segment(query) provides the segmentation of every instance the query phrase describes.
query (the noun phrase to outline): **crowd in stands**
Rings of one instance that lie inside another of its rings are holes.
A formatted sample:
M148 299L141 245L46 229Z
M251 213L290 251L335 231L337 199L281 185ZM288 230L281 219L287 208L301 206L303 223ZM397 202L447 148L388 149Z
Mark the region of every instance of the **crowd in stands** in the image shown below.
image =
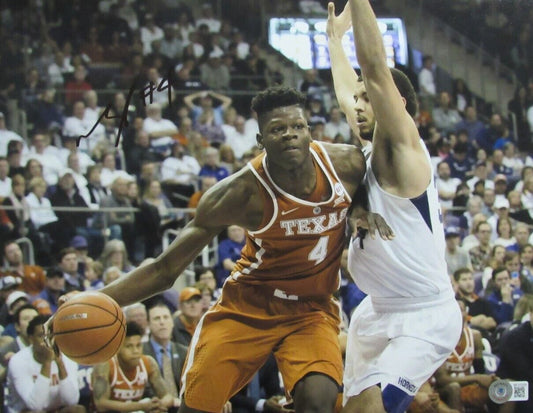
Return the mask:
M255 92L284 79L266 60L260 43L215 14L210 2L190 7L190 2L111 0L95 2L26 0L0 9L0 202L1 275L0 282L0 324L4 327L0 343L0 378L5 385L7 411L16 411L21 404L32 410L71 405L71 411L112 409L105 396L92 397L90 378L109 379L110 369L126 369L128 365L83 366L74 366L65 358L54 358L42 344L42 325L57 309L58 296L70 291L97 290L163 251L162 236L167 229L179 230L191 219L203 193L220 180L242 168L256 153L257 122L248 105ZM427 55L417 80L420 100L419 131L433 159L446 233L446 257L450 278L465 309L465 326L479 332L492 349L492 356L503 359L506 377L527 380L516 375L502 342L529 317L528 301L533 291L533 159L530 151L533 126L533 78L530 72L507 107L517 118L517 129L503 113L491 113L488 119L477 115L476 100L459 78L450 91L435 83L433 59ZM180 373L188 345L200 317L219 296L220 289L244 245L245 233L241 227L231 227L220 236L212 267L195 267L195 284L178 292L172 289L161 295L126 308L129 340L142 342L144 368L162 375L169 386L164 392L140 382L139 392L146 397L138 409L160 406L176 408ZM299 89L308 95L308 120L314 140L353 144L353 136L340 109L325 98L324 90L333 90L326 77L315 70L304 71ZM283 395L274 360L269 360L251 383L232 399L233 412L252 412ZM42 393L51 392L48 407L34 397L35 392L22 392L13 366L26 365L33 352L32 373L46 377L31 384ZM346 320L363 296L345 270L340 295ZM26 131L14 132L15 112L27 115ZM79 397L73 397L72 387L62 388L65 377L78 383ZM449 373L441 371L435 377L450 385ZM475 364L476 373L501 373ZM172 360L171 374L165 355Z

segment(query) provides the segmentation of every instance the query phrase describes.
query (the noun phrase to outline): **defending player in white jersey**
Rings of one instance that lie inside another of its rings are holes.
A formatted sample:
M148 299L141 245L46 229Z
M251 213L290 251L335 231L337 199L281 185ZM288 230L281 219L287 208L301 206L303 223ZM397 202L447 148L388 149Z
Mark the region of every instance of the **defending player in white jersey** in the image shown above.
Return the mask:
M394 232L395 238L389 241L379 237L354 238L350 246L349 269L358 286L369 295L354 312L349 330L344 381L344 412L404 412L419 388L447 358L454 348L461 332L461 314L455 299L446 268L444 232L429 155L412 118L417 110L416 94L407 77L398 70L388 68L381 34L374 14L368 0L350 0L342 14L336 18L333 3L329 3L328 34L336 92L340 89L338 80L351 81L343 94L352 93L351 101L340 106L350 106L353 113L347 114L350 124L356 124L363 136L372 132L372 152L369 158L366 179L370 208L384 217ZM345 64L340 40L350 25L350 14L353 26L356 49L364 86L357 85L357 77L349 66L347 78L340 79L337 64Z

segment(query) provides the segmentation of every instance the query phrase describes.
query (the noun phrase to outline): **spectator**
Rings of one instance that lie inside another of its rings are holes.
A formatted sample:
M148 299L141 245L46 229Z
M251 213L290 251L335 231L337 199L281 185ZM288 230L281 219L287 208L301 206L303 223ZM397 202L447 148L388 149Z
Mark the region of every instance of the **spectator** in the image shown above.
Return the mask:
M453 82L452 98L452 102L453 106L457 109L461 116L463 116L467 107L472 107L472 95L466 84L464 80L460 78L456 78Z
M487 297L487 301L490 303L494 317L498 325L507 322L512 322L513 318L514 308L518 300L524 293L518 288L512 286L510 274L506 268L500 267L493 270L492 276L492 280L494 284L494 291Z
M28 323L27 333L31 346L24 348L9 360L7 385L9 389L7 401L7 412L12 413L27 410L43 410L48 411L65 409L70 412L84 412L85 408L76 404L79 400L79 394L77 373L78 365L60 353L56 355L52 349L45 345L43 324L47 321L48 317L39 315L35 317Z
M451 107L451 100L448 92L440 92L439 99L439 107L433 109L432 113L432 117L435 125L440 132L444 134L447 134L456 130L456 124L462 120L461 116L457 110Z
M430 113L432 112L436 97L436 89L437 91L433 70L433 60L432 56L426 55L422 59L423 66L418 76L420 103L421 110L425 110Z
M106 187L102 185L101 180L101 165L93 165L88 168L87 173L87 181L88 179L87 188L89 193L90 199L90 204L91 208L96 209L104 198L110 195L110 191Z
M150 332L150 340L143 345L143 353L154 358L157 362L161 374L170 393L174 399L174 406L179 406L178 392L180 387L180 381L181 375L187 354L187 347L183 345L171 341L173 329L174 325L172 315L167 305L163 302L156 302L148 311L148 320Z
M58 305L58 300L61 295L65 294L65 279L62 268L57 267L51 267L46 273L45 289L37 296L33 303L39 312L41 314L48 315L53 314L57 311Z
M84 286L86 290L98 290L104 287L104 283L102 278L103 274L103 266L101 262L93 260L91 257L87 257L85 264L85 282Z
M512 177L514 181L519 178L522 170L524 166L524 163L516 151L516 145L512 142L506 142L503 147L503 158L502 163L503 165L512 169Z
M124 241L129 255L133 256L135 234L134 231L134 212L130 210L120 210L116 211L106 212L106 223L111 232L110 238ZM131 202L128 198L128 180L122 177L116 177L111 186L111 194L101 200L100 207L107 208L132 208Z
M494 269L504 266L504 260L506 253L506 249L501 245L494 245L492 248L490 258L489 258L487 267L484 269L482 277L482 284L483 292L485 292L492 278L492 273Z
M164 38L164 33L162 29L155 24L153 15L149 13L144 16L145 18L145 23L140 29L140 34L143 47L143 51L142 52L144 56L149 55L152 51L152 42L156 40L160 40Z
M63 207L86 208L89 207L80 193L74 179L74 172L70 169L65 169L60 175L58 185L54 193L50 198L51 204L55 207ZM87 213L78 211L57 211L58 223L68 233L70 238L77 234L88 235L87 222Z
M8 146L9 142L14 140L20 142L24 145L25 143L24 139L16 133L12 131L7 129L6 124L5 116L3 112L0 112L0 156L6 156L8 151Z
M481 213L483 205L483 199L477 195L473 195L468 198L466 205L466 210L459 218L459 226L468 232L473 233L474 227L474 217ZM482 218L486 220L486 216Z
M4 344L0 348L0 381L5 382L7 371L7 365L12 356L20 350L29 346L30 344L30 340L27 334L27 328L30 321L39 314L35 308L30 304L25 304L17 309L14 316L14 324L17 335L15 339Z
M472 192L478 181L484 181L484 186L485 190L489 189L490 190L494 190L494 182L488 178L489 174L486 161L477 161L477 162L473 171L473 176L467 180L468 186Z
M475 283L472 270L465 268L456 271L453 275L454 280L457 286L457 291L456 298L463 301L466 305L468 309L469 318L469 322L472 327L485 331L493 330L497 324L493 316L491 305L483 298L478 296L474 291Z
M468 251L460 246L461 229L457 227L447 227L445 230L445 237L446 243L445 258L449 274L452 275L458 270L462 268L466 268L472 271L472 265Z
M229 89L231 77L228 67L222 63L223 51L219 49L215 49L209 53L207 61L200 65L200 81L210 89L217 91L225 91Z
M176 62L182 55L184 46L184 42L179 36L178 30L172 24L166 23L163 29L165 35L161 40L161 46L160 50L162 54L166 57L172 62Z
M516 240L512 234L512 224L510 218L506 217L500 217L497 222L497 233L498 237L494 241L494 245L501 245L505 247L511 246L516 244Z
M174 404L172 395L168 391L161 376L157 363L153 358L142 353L142 344L141 340L143 333L141 328L134 322L128 322L126 328L126 337L116 356L107 362L95 365L92 375L93 398L97 411L124 411L128 409L136 411L165 411ZM148 384L153 390L157 397L143 399L143 395Z
M459 178L453 178L449 175L451 174L450 165L445 161L440 161L437 167L437 173L436 184L439 196L439 200L442 208L447 209L453 207L453 199L455 196L457 188L461 181Z
M333 138L339 134L343 137L345 143L351 142L351 133L350 128L347 122L343 118L340 108L335 106L330 109L329 117L329 121L325 124L325 135Z
M56 185L58 180L58 176L61 171L62 167L59 156L58 148L50 145L50 136L47 134L37 133L32 136L32 145L29 150L28 154L24 158L23 162L26 162L30 159L37 159L43 167L43 177L46 181L48 185Z
M500 173L496 175L495 174L494 179L495 203L499 198L505 199L507 198L508 182L507 176L503 174Z
M127 181L131 181L136 179L127 173L127 172L117 167L117 162L116 155L114 151L109 152L105 152L102 156L102 168L100 172L100 179L102 186L106 187L110 187L116 179L121 178Z
M508 199L501 197L495 197L491 213L493 214L486 221L491 225L492 230L491 239L493 242L499 237L497 228L499 219L509 219L509 209L510 205Z
M63 249L59 252L58 259L58 265L59 269L63 272L63 276L65 279L65 290L67 293L73 291L84 291L84 276L78 272L78 261L77 254L75 248L68 247Z
M123 276L124 274L119 268L115 266L110 266L112 267L104 268L102 278L104 286L105 286L113 282Z
M200 28L204 23L208 28L210 33L219 33L221 26L221 21L215 17L211 4L207 3L202 4L201 11L201 16L196 19L196 29Z
M503 136L505 127L503 123L502 116L498 113L493 113L490 118L489 124L482 130L477 134L476 139L477 145L485 150L488 154L492 153L494 145L499 138Z
M206 148L205 157L205 163L200 170L198 174L200 177L205 176L213 176L219 181L229 176L228 170L224 167L220 166L219 151L218 149L212 147Z
M530 348L530 344L533 339L533 295L528 295L526 299L526 310L529 314L529 320L522 323L502 336L499 347L500 349L500 362L497 372L498 376L504 379L513 380L523 380L528 382L530 390L533 385L533 354ZM530 396L528 401L520 402L512 402L505 405L511 404L512 411L519 413L524 413L531 412L533 408L533 398Z
M80 65L75 68L74 72L73 79L66 82L65 87L65 102L68 104L73 104L77 101L81 101L83 98L84 91L85 92L93 89L92 85L86 79L88 73L86 69L83 65ZM91 129L89 128L85 133Z
M129 262L128 255L124 242L120 240L114 239L106 242L102 253L99 259L105 269L114 266L124 273L128 272L134 269L133 265Z
M178 133L178 128L173 122L168 119L162 118L162 107L156 103L152 103L147 108L147 116L143 122L143 130L147 133L150 140L150 146L156 151L165 156L168 156L171 146L174 142L173 136Z
M64 167L73 169L75 174L74 176L79 189L87 185L87 181L84 176L82 180L81 175L86 174L89 166L95 165L95 162L87 153L80 151L77 145L77 137L64 137L62 143L63 147L59 149L58 157L60 158ZM75 160L69 158L76 156Z
M85 103L81 100L77 100L72 105L72 116L66 117L62 132L64 137L68 137L77 139L81 136L87 135L92 129L95 124L88 121L85 117ZM98 124L87 139L81 139L78 149L84 152L90 154L95 147L102 142L105 142L105 129L102 124Z
M42 267L35 265L28 265L24 263L24 257L19 244L14 241L7 241L3 247L5 268L6 274L11 275L20 280L20 289L31 296L39 294L45 286L45 274Z
M529 243L530 232L529 228L527 224L520 222L516 222L514 230L514 236L516 240L516 244L511 246L507 247L507 250L512 251L518 252Z
M175 140L172 149L172 155L163 161L161 168L161 175L164 191L176 207L183 207L187 205L189 197L194 193L199 173L201 168L197 160L193 157L185 153L185 147ZM172 195L175 191L179 196L177 200Z
M201 134L211 146L218 147L225 142L226 138L222 129L220 125L216 124L215 120L213 116L213 112L203 112L199 117L197 123L193 126L194 130L195 130Z
M184 102L191 112L191 119L195 125L198 121L200 115L206 112L212 112L213 121L217 125L221 125L224 123L223 116L224 113L231 104L233 100L229 97L212 91L200 91L188 95L184 97ZM220 102L218 106L213 106L213 98ZM199 105L194 103L199 99Z
M246 238L245 229L236 225L232 225L227 228L228 238L220 242L218 246L218 261L215 268L215 273L217 281L217 285L221 287L226 279L230 274L236 262L241 256L241 251L245 244Z
M483 122L479 121L477 115L477 109L473 106L466 106L464 113L464 119L460 120L455 126L455 130L458 132L462 130L467 130L468 142L471 144L475 142L476 138L481 131L485 129Z
M475 228L474 232L479 244L469 249L470 259L471 257L472 266L475 272L482 272L487 265L489 257L491 252L492 244L490 240L492 231L490 225L485 221L481 221Z
M124 311L127 321L136 323L141 329L143 332L141 340L144 343L148 342L150 332L148 322L148 316L146 306L142 303L138 302L128 306L124 308Z
M0 202L11 194L12 186L12 182L9 176L9 164L7 158L0 156Z
M25 198L25 192L26 186L24 177L19 174L12 176L12 190L9 196L3 200L2 205L16 208L6 210L10 222L14 225L9 238L14 239L27 236L32 240L36 249L39 247L39 243L37 242L35 230L33 227L30 217L30 207Z
M451 154L446 158L446 162L450 165L451 177L458 178L463 181L464 180L471 176L473 167L473 161L468 158L468 144L460 142L455 145Z
M526 87L522 84L519 84L516 89L513 98L508 103L508 111L513 114L516 120L517 135L518 143L517 141L518 148L522 151L528 151L530 147L530 141L531 133L527 119L527 112L528 108L532 102L528 99Z
M179 313L174 315L174 325L172 337L174 342L181 344L188 347L192 339L193 334L202 314L202 294L198 289L191 287L186 287L180 292L179 299Z

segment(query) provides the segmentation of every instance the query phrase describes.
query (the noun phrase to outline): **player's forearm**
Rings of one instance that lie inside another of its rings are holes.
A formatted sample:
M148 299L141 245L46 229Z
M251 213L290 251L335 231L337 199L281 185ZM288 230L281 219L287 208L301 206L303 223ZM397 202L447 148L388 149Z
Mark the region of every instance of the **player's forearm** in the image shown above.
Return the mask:
M329 37L328 43L331 65L331 69L335 92L337 100L342 111L347 115L349 111L353 111L354 102L353 97L354 91L357 86L358 77L351 65L348 58L345 53L343 48L341 39Z
M386 61L386 55L380 30L378 27L376 17L370 5L368 0L350 0L350 4L355 45L358 61L361 66L362 70L369 69L376 66L383 65Z
M180 235L154 262L136 269L103 288L101 292L110 295L121 306L129 305L147 298L172 287L177 278L198 255L202 250L212 239L214 235L205 231L189 225L182 231Z

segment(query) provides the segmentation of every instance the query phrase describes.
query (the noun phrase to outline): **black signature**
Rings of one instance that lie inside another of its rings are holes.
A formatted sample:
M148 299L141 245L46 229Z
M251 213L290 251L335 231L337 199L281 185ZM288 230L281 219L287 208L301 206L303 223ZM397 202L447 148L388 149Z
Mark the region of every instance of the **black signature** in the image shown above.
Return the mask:
M90 131L85 135L80 135L77 139L77 146L79 147L81 140L90 137L92 133L104 118L109 120L112 119L120 119L117 136L115 142L115 147L118 147L123 129L129 126L128 115L128 111L131 99L136 90L136 86L140 80L140 76L137 76L132 83L128 93L124 107L121 115L110 116L109 112L112 110L112 103L108 103L100 116ZM147 104L145 99L149 98L149 103L153 104L153 96L154 92L163 92L167 89L169 106L172 102L172 90L171 83L173 71L169 68L168 76L160 81L158 85L155 85L155 83L151 82L145 87L138 90L138 92L145 108Z

